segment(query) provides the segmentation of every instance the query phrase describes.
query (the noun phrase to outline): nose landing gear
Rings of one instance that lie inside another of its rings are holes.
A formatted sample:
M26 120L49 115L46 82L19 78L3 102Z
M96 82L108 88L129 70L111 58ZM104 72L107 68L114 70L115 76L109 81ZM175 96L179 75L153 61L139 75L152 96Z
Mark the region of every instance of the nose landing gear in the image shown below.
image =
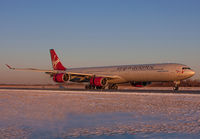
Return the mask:
M174 85L175 84L173 88L174 91L178 91L179 89L180 81L174 81Z

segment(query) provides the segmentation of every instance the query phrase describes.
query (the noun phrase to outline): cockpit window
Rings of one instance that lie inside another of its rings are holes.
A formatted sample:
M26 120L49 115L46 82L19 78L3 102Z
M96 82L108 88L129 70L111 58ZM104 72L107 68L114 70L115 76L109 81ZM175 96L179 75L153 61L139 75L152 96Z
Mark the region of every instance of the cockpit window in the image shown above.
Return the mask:
M192 69L189 67L184 67L182 68L183 70L188 69Z

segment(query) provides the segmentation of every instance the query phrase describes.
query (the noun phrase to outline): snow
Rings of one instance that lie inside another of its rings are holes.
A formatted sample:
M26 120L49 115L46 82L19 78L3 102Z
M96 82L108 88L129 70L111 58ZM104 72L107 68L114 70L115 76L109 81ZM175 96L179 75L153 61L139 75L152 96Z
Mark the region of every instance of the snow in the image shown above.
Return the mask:
M70 138L85 138L89 137L102 138L143 138L147 137L154 138L160 138L164 137L169 138L197 138L200 134L200 116L200 94L186 94L162 93L162 91L154 93L155 92L147 93L149 92L142 93L138 91L130 92L84 91L31 90L5 89L0 89L0 138Z

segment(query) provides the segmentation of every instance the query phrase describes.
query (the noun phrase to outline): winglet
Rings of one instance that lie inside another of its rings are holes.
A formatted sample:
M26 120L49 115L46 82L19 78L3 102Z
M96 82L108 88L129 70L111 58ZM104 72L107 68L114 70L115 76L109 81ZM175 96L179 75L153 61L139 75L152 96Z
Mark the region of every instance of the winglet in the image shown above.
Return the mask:
M7 64L4 64L10 69L15 69L13 68Z
M53 50L55 49L50 49L50 52L52 64L54 70L61 70L65 71L66 69L62 64L60 61L60 60L57 55L55 51Z

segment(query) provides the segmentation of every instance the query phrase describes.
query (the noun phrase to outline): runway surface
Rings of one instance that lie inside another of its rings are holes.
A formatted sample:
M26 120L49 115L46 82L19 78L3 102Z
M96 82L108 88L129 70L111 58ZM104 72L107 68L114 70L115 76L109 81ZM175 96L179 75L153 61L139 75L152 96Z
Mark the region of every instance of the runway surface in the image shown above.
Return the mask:
M80 88L38 88L22 87L18 88L14 87L10 88L11 87L0 87L0 90L4 89L13 90L39 90L56 91L74 91L79 92L79 91L84 93L85 92L116 92L120 93L119 92L123 93L127 92L132 93L161 93L165 94L164 93L183 94L200 94L200 88L195 88L190 87L186 88L182 88L178 91L174 91L173 92L172 87L151 87L147 88L131 89L126 89L110 90L88 90Z
M69 90L55 90L23 89L2 89L0 91L0 139L8 138L9 139L22 139L24 138L33 139L37 138L42 139L86 139L90 138L105 139L110 139L119 138L119 139L146 138L199 138L200 134L200 98L199 91L194 89L178 91L176 94L169 90L145 90L121 90L117 92L103 91L95 91Z

